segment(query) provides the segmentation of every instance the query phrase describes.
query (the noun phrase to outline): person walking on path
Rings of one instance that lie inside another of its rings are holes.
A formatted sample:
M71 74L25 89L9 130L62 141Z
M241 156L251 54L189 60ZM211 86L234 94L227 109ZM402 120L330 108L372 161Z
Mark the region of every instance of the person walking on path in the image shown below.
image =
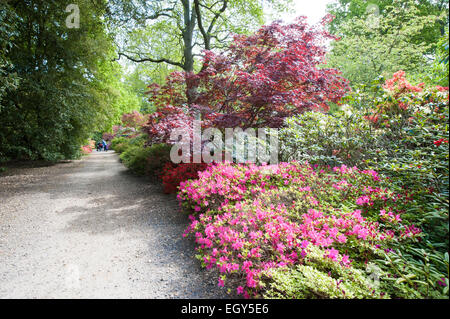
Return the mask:
M107 144L105 140L103 138L102 140L103 150L106 151L108 150Z
M102 150L103 148L103 142L101 141L97 143L97 150L98 152Z

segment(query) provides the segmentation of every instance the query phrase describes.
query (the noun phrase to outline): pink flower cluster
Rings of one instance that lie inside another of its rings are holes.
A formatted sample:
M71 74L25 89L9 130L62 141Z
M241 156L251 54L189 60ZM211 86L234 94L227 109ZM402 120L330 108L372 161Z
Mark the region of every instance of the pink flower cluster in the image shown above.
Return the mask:
M219 285L224 285L228 279L237 281L237 292L249 296L261 290L272 269L301 264L310 247L315 246L323 250L323 258L332 260L343 267L351 267L354 262L364 262L373 249L388 249L390 241L419 236L421 230L413 225L402 224L401 211L396 205L401 196L381 187L382 180L375 171L363 171L343 166L327 170L316 170L308 164L303 165L293 162L270 166L216 164L199 173L199 179L181 183L178 198L181 206L192 213L189 218L191 222L184 235L193 234L204 265L208 268L217 268L221 275Z
M81 150L82 154L87 155L91 153L93 148L92 147L91 145L83 145L82 147L81 145Z
M416 86L410 84L407 80L405 76L405 71L401 70L393 74L392 78L387 80L383 86L383 88L389 91L394 91L398 94L408 92L419 92L423 91L424 83L420 83Z

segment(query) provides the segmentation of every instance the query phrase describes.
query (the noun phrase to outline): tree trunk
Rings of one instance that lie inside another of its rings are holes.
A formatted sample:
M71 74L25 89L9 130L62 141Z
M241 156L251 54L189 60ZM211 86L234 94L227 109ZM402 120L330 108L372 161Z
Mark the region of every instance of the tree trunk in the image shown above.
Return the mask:
M196 22L196 11L192 6L191 8L190 0L182 0L184 16L184 28L182 32L183 37L184 49L183 53L184 55L184 61L183 68L186 73L186 94L189 108L193 104L194 104L197 96L197 92L198 88L194 81L190 78L194 70L194 58L192 48L193 50L193 33ZM196 119L200 119L200 114L196 111L194 115Z

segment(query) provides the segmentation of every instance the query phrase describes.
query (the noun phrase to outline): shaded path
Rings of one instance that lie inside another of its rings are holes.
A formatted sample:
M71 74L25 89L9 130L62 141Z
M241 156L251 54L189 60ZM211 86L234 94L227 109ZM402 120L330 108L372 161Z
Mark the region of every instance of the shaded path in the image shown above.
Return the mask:
M102 153L93 152L90 156L80 160L47 167L12 169L4 176L0 175L0 298L225 298L224 291L218 288L215 277L201 268L198 261L193 258L195 254L192 241L181 238L187 223L186 216L180 213L174 196L163 194L160 186L149 182L144 178L131 176L118 160L117 155L112 152Z

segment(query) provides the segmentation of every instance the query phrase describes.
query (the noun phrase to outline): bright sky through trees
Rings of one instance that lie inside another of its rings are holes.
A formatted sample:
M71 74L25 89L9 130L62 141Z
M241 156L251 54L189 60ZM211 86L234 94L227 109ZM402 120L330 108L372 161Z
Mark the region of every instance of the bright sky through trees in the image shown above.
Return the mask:
M308 17L308 23L313 24L319 22L324 15L325 17L326 11L326 5L330 3L334 2L334 0L293 0L292 8L289 13L283 13L280 17L283 21L292 22L295 18L299 16L304 15Z

